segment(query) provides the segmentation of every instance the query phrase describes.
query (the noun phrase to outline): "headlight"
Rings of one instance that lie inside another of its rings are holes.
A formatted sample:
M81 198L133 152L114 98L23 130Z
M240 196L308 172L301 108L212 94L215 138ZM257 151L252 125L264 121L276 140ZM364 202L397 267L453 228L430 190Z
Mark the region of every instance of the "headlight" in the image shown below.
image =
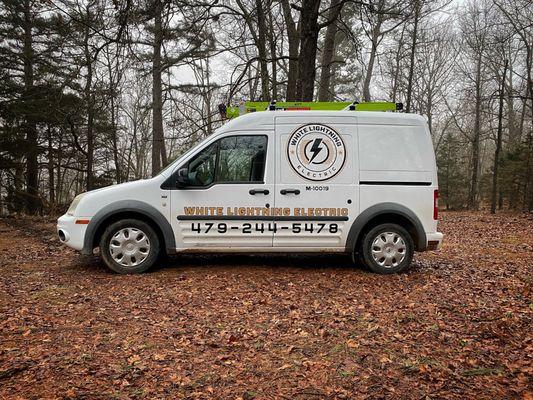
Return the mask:
M86 193L82 193L82 194L77 195L72 202L68 210L67 211L67 215L73 216L78 205L80 201L85 194Z

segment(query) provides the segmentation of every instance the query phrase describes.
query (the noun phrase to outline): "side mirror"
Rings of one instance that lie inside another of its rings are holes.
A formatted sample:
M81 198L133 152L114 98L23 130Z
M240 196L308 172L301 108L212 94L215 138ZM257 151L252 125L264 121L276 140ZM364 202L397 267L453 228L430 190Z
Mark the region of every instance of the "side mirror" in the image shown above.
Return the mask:
M177 174L176 183L179 188L187 186L188 182L188 169L186 168L182 168L178 170Z

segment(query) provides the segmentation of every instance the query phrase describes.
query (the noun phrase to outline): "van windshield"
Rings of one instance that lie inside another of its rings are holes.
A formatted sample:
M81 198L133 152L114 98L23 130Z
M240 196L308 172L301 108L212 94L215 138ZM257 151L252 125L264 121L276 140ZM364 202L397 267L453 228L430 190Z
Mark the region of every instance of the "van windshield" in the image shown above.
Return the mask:
M171 162L160 171L158 175L160 175L167 176L167 172L173 170L174 167L178 164L180 160L188 155L198 147L202 145L213 135L210 135L193 145L187 150L173 161Z

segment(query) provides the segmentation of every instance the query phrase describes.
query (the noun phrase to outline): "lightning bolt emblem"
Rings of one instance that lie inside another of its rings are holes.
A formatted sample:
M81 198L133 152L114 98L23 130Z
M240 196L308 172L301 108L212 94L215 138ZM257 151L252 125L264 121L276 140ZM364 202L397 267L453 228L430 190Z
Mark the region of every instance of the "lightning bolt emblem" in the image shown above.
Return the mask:
M322 150L323 149L319 147L322 142L322 139L320 138L316 138L310 150L312 154L312 156L309 162L309 164L311 163Z

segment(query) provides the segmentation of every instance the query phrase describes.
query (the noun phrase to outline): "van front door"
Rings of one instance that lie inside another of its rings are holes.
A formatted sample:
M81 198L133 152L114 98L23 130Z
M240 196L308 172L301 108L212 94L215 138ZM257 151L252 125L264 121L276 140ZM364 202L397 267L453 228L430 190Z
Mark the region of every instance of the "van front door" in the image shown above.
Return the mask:
M322 117L318 120L303 119L304 113L299 117L285 116L277 117L275 123L278 156L276 161L275 206L277 227L273 243L274 247L298 247L310 250L344 251L349 229L359 210L359 198L356 121L354 116L340 116Z
M274 140L272 132L255 132L248 134L227 134L198 151L174 171L173 178L177 183L175 189L171 191L172 214L172 225L176 237L177 251L183 251L204 248L214 250L218 249L226 251L236 248L272 247L273 227L269 216L274 197Z

